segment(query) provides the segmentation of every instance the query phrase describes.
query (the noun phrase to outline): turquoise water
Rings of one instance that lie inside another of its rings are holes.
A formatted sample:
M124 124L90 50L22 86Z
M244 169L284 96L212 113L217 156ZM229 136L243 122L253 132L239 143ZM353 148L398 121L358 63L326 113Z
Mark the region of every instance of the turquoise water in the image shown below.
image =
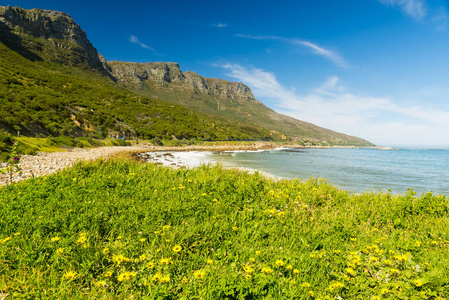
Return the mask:
M328 179L329 182L345 190L361 193L367 191L386 191L390 190L394 193L404 193L408 188L412 188L418 193L431 191L440 194L449 195L449 150L390 150L368 149L282 149L257 152L229 152L213 155L214 159L221 161L227 165L245 167L266 172L278 177L307 179L311 176Z

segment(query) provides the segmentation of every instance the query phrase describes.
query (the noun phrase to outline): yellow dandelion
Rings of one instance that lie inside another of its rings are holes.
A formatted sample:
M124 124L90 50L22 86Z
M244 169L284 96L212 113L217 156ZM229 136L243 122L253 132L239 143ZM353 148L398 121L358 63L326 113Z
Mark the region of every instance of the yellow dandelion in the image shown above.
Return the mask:
M315 295L315 293L314 292L310 290L311 291L308 291L309 296L314 297Z
M260 255L261 253L261 251L255 251L255 252L256 255Z
M251 274L246 274L245 273L244 278L249 280L250 278L251 280L252 276Z
M162 229L165 230L169 230L171 227L171 225L164 225Z
M67 271L69 272L65 272L63 276L66 279L70 280L75 278L78 274L77 272L73 271Z
M255 262L256 259L252 257L250 259L249 257L249 262Z
M149 262L146 266L147 268L152 269L154 268L155 264L154 262Z
M141 238L139 241L143 243L146 241L146 238Z
M58 237L52 237L50 241L52 242L56 242L60 240L62 238Z
M235 226L233 226L232 229L234 231L236 231L238 228Z
M206 271L204 270L196 270L193 274L194 278L197 279L203 279L205 277L206 273Z
M109 248L106 247L102 249L102 253L106 255L107 254L109 253Z
M160 264L164 265L168 265L172 263L170 258L163 258L159 260Z
M375 262L379 261L379 258L378 258L374 256L372 256L371 258L370 256L370 260L373 262Z
M181 251L182 249L181 245L175 245L172 249L173 252L177 253Z
M290 264L289 263L286 267L287 270L289 270L293 269L293 266Z
M299 274L300 273L299 269L294 269L293 272L295 274Z
M211 259L207 259L207 263L208 265L212 265L214 261Z
M276 260L275 264L278 266L283 266L285 264L283 260Z
M389 292L390 291L386 288L382 288L380 292L382 295L388 294Z

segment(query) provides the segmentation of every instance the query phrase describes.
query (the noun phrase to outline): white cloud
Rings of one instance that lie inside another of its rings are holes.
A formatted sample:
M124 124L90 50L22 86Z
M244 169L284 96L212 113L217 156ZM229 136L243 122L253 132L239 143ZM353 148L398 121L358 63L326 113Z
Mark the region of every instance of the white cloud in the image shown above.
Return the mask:
M129 41L142 47L142 48L149 49L149 50L154 51L154 48L151 47L141 42L140 41L137 36L133 35L131 35L129 39Z
M223 28L227 27L227 24L221 23L217 23L219 24L215 24L214 26L219 28Z
M236 79L250 86L257 98L272 99L271 103L276 103L274 109L281 113L327 128L366 139L379 145L388 146L414 146L449 147L449 112L418 106L401 106L388 97L374 97L352 94L340 85L339 78L334 76L329 78L319 87L304 95L299 95L283 86L276 78L275 74L258 68L246 68L240 65L230 63L219 66L227 70L226 75Z
M333 51L324 48L316 44L309 41L302 40L295 38L285 38L277 36L255 36L239 34L236 34L237 37L247 38L257 40L278 40L287 43L300 46L307 48L313 52L314 54L322 56L329 60L339 67L347 69L350 68L349 64L337 53Z
M413 18L417 20L421 20L425 17L426 17L428 13L428 9L425 0L379 0L379 2L385 5L391 6L394 7L398 7L404 12L409 15Z

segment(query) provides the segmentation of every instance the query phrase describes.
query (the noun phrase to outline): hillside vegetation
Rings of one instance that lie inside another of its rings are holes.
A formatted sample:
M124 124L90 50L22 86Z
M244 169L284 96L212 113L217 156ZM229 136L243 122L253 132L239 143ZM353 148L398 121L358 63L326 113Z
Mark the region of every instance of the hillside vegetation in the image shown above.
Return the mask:
M193 72L182 72L176 63L153 63L143 64L106 61L89 41L86 34L70 16L62 12L39 9L26 10L18 7L0 6L0 130L31 136L53 136L64 135L98 137L120 137L148 139L191 140L257 140L294 141L304 145L375 146L368 141L329 130L276 113L255 99L249 87L241 83L203 77Z
M214 117L199 113L178 105L171 104L137 95L115 86L113 81L92 70L43 61L32 62L0 43L0 127L7 131L32 136L64 135L87 136L102 138L109 136L122 136L131 138L162 139L235 140L278 140L282 134L240 122L230 121L226 118Z
M115 161L97 161L78 165L61 173L29 180L0 189L0 293L8 294L7 299L288 299L444 299L449 295L448 222L449 203L447 197L428 193L418 196L411 190L402 195L367 193L353 196L320 180L269 180L257 174L249 174L207 166L191 170L183 169L175 170L154 165Z

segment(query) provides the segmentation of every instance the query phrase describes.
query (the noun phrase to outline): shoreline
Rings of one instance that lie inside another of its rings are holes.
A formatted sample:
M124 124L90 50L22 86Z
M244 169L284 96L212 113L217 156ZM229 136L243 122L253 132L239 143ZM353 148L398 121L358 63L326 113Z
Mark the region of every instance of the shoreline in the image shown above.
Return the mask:
M167 166L179 168L182 167L190 168L199 166L203 163L210 163L214 164L221 163L219 160L207 159L206 156L195 156L194 152L209 152L212 154L228 151L258 151L278 149L342 149L340 148L352 149L361 148L350 146L339 146L335 147L325 146L280 145L275 143L265 142L255 142L251 144L221 145L163 146L156 146L149 144L143 143L130 146L111 146L85 149L81 148L74 148L66 151L54 152L40 152L36 155L22 155L19 167L22 171L22 174L14 174L13 182L17 182L36 177L47 175L69 167L80 161L84 161L113 158L141 160L146 158L139 157L146 153L172 153L161 157L153 157L154 163L158 163ZM227 168L235 168L243 171L252 172L258 171L271 178L276 179L277 177L268 173L243 167L227 166L223 166ZM0 186L6 186L8 182L8 176L5 174L0 174ZM369 149L392 150L392 148L376 147L365 147ZM188 155L175 155L175 153L192 153ZM6 165L0 163L0 169Z

